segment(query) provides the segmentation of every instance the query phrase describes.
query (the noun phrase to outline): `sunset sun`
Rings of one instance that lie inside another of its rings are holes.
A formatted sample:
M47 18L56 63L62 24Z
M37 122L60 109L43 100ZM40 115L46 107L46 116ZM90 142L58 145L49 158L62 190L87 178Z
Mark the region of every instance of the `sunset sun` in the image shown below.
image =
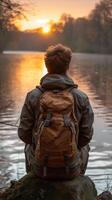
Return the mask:
M43 34L44 33L48 33L52 30L51 29L49 25L46 25L42 27Z
M29 19L31 20L24 20L24 19L20 21L19 22L18 24L16 22L16 26L17 24L20 30L24 31L28 30L32 30L38 28L36 29L41 28L42 32L42 33L46 34L50 32L51 30L50 20L46 19L38 19L38 20L34 18Z

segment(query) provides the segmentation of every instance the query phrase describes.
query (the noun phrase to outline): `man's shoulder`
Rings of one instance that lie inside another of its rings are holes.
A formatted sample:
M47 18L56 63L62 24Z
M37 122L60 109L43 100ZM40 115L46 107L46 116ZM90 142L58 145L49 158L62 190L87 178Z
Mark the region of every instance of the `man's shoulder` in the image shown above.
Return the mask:
M88 98L87 94L83 91L77 88L74 88L73 91L74 95L80 99L87 100L85 99L89 99Z
M38 100L38 99L42 93L42 91L38 88L40 87L37 87L27 93L27 98L28 96L29 101L33 102Z
M83 91L77 88L74 88L72 92L76 101L76 103L82 107L85 106L86 102L88 101L88 97L86 93Z

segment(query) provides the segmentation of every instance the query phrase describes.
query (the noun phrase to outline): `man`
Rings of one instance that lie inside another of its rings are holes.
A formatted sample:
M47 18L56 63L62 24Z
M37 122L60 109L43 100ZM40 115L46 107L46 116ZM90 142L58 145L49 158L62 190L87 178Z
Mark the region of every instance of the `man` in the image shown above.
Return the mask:
M35 151L36 146L34 144L34 134L37 130L37 124L39 120L40 104L40 99L42 95L45 91L63 91L68 90L70 87L75 104L74 113L75 114L78 126L77 139L77 147L80 157L81 164L80 165L80 174L84 174L86 170L88 161L89 143L92 138L93 133L93 129L92 127L94 115L88 98L86 94L79 90L77 85L75 84L74 83L72 79L68 77L67 72L69 69L69 65L71 60L72 54L71 50L68 48L60 44L57 45L53 46L52 46L47 49L45 56L45 64L48 71L48 74L43 77L40 82L40 87L37 87L33 90L27 94L25 102L22 110L18 132L18 134L20 138L26 145L25 144L26 166L26 171L28 172L32 170L33 168L34 163Z

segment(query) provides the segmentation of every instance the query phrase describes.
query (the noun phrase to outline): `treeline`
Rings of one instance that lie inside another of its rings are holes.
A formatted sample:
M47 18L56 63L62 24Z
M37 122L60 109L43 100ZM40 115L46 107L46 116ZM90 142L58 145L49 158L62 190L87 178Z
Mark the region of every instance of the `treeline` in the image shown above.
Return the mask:
M27 50L44 51L48 46L53 44L60 43L64 44L72 48L73 51L78 52L104 53L112 53L112 0L101 0L100 3L96 4L95 8L91 11L90 15L86 18L85 17L81 18L75 19L70 15L65 14L60 18L60 22L52 24L51 31L51 33L45 35L43 34L42 33L40 29L35 30L31 32L21 32L17 30L8 30L8 34L6 42L5 43L5 49L18 50Z
M68 45L72 47L72 49L81 52L89 52L96 53L94 52L103 53L112 53L112 0L101 0L99 4L96 4L95 8L93 9L88 17L89 18L80 18L76 19L76 20L71 17L69 17L66 19L62 35L63 33L64 42Z

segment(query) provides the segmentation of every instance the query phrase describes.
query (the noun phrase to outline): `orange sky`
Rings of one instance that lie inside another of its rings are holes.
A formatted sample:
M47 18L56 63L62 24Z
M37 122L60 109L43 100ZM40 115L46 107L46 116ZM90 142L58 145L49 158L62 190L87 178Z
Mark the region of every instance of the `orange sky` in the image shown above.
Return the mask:
M48 21L51 20L55 20L59 19L62 14L65 13L71 14L74 18L85 16L87 16L94 7L96 3L100 2L100 0L53 0L15 0L23 3L23 2L27 5L25 9L26 9L26 15L28 19L21 22L21 29L27 29L33 27L31 24L35 24L34 26L38 25L38 20ZM46 23L48 22L43 22Z

